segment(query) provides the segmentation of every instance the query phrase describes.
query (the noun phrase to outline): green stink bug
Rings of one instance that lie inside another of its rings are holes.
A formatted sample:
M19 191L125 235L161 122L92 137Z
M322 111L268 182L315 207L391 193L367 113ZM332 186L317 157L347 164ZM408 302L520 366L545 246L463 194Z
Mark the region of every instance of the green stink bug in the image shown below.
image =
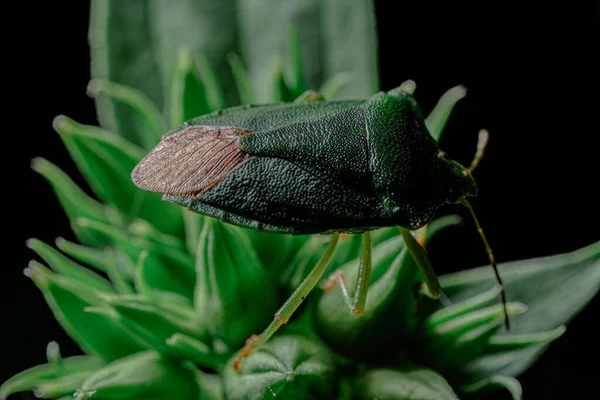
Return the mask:
M167 134L133 170L131 179L139 188L164 194L165 199L226 222L263 231L293 234L331 234L332 238L324 255L292 295L277 312L273 321L261 335L251 337L235 362L234 367L256 347L267 341L279 327L284 325L321 278L332 256L341 233L363 233L363 240L359 276L353 299L349 298L343 275L334 274L325 286L328 291L338 283L354 315L364 313L371 268L370 231L381 227L398 226L408 248L422 272L430 298L440 298L441 288L425 251L410 231L422 227L432 220L438 207L447 203L462 203L469 209L484 242L498 281L502 285L490 247L466 198L477 195L477 185L471 174L482 155L488 134L482 131L476 156L469 169L449 159L429 133L422 114L413 96L414 82L408 80L398 88L378 93L366 100L325 101L310 95L294 103L234 107L196 118ZM506 300L502 289L502 303Z

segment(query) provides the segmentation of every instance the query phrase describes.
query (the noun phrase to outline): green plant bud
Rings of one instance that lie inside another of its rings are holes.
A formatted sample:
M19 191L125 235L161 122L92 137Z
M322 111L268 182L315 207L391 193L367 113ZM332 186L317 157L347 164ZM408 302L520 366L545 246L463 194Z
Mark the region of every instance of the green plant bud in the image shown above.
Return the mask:
M140 399L144 398L165 399L198 400L200 389L196 380L194 370L178 361L171 360L154 351L147 351L131 355L113 362L90 375L83 383L74 395L77 400L90 399L96 400L121 399Z
M100 306L104 303L96 296L100 292L72 278L54 273L33 260L25 271L25 275L32 279L36 285L41 291L55 318L72 339L87 353L96 355L106 361L111 361L126 355L142 350L144 347L112 321L104 316L86 312L86 308L92 306Z
M399 369L376 369L370 370L360 376L356 380L354 393L356 399L363 400L458 400L459 398L447 381L440 375L433 370L421 367L411 366Z
M196 271L197 277L194 300L200 319L212 337L220 338L226 343L234 347L241 345L252 334L261 330L270 322L278 306L275 286L269 279L249 239L241 230L233 228L221 222L206 219L199 240L196 261Z
M232 365L233 359L224 367L223 376L226 398L230 400L258 400L270 398L297 399L317 398L322 399L330 399L335 398L336 386L336 377L334 360L330 351L317 341L298 335L281 335L273 338L259 348L241 363L238 371L234 370Z

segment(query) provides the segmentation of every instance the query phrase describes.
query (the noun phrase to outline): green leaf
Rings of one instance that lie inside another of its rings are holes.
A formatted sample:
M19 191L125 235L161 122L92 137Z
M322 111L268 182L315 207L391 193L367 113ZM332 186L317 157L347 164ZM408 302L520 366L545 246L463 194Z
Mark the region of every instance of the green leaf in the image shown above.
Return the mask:
M437 141L440 139L442 132L454 106L459 100L466 96L466 88L462 86L456 86L445 92L438 101L433 110L429 114L425 120L426 126L433 138Z
M291 93L284 76L284 65L282 59L279 57L273 57L270 68L271 74L271 79L269 83L270 87L268 102L272 103L289 102L293 101L296 97Z
M521 302L527 305L528 311L525 315L514 320L509 335L530 334L552 330L567 323L598 293L600 286L600 241L570 253L505 263L497 265L504 282L508 299ZM508 348L504 351L492 344L487 353L462 368L462 372L472 379L485 378L494 375L515 376L527 369L540 356L547 346L543 341L536 345L519 349ZM442 276L440 282L448 296L456 303L482 292L486 289L495 285L495 278L489 266L485 266ZM500 337L492 339L492 343L500 341Z
M504 388L508 390L514 400L522 400L522 388L518 380L514 377L498 375L495 375L482 380L462 387L461 390L463 393L472 394L483 395L498 388Z
M255 96L255 100L260 103L271 101L270 84L272 80L271 63L275 56L285 60L287 54L294 54L298 50L290 49L288 44L290 27L296 26L298 31L303 77L307 89L318 90L324 82L339 73L346 72L352 74L353 82L342 89L337 98L361 98L368 97L378 91L377 45L374 13L372 3L359 0L326 0L322 1L300 0L292 3L273 0L243 0L237 2L237 20L241 55L245 62ZM293 70L288 60L285 70ZM294 75L298 72L298 68L294 66ZM292 59L299 59L295 54Z
M356 398L361 400L459 400L453 389L443 377L432 370L420 367L408 367L401 369L373 369L360 376L355 383L355 390Z
M106 272L108 271L106 255L106 250L85 246L71 242L61 237L56 239L56 246L63 252L73 258L102 272Z
M417 326L419 319L415 314L417 306L414 294L414 285L421 275L412 257L405 247L404 242L396 227L394 236L374 246L372 253L372 270L365 312L358 317L351 313L339 287L335 287L331 292L322 294L318 301L315 316L315 324L318 331L335 350L346 356L363 360L377 359L388 353L390 348L396 348L399 339L410 334ZM353 249L354 258L335 269L343 271L351 299L354 295L354 289L358 278L359 254L362 243L359 235L355 235L345 241L353 246L346 250ZM434 221L427 232L427 238L432 238L440 229L456 224L456 218L445 218ZM361 345L368 342L369 346Z
M159 65L162 59L155 54L155 44L161 40L154 35L149 15L152 3L147 0L128 0L126 8L119 0L92 0L91 7L89 38L91 53L91 78L106 80L136 89L144 93L157 108L161 109L165 91L163 87ZM105 96L99 96L96 100L99 119L103 127L140 146L147 141L145 128L131 109Z
M299 399L318 398L329 399L334 398L335 389L335 366L333 356L327 348L317 342L298 335L275 336L242 361L238 371L233 370L232 360L225 366L223 374L225 397L230 400L259 400L269 398Z
M89 196L75 184L71 178L58 167L45 159L39 157L33 159L31 163L31 168L45 178L51 185L58 200L70 221L73 223L77 218L82 217L100 221L107 223L111 222L110 214L113 221L117 215L116 209L111 210L106 206L99 202ZM74 231L77 237L81 242L92 245L103 245L107 243L103 238L89 233L84 230L79 230L74 227Z
M206 219L199 239L196 260L196 270L197 280L194 297L195 305L200 317L213 337L221 338L225 342L233 346L241 345L251 334L263 328L270 322L277 307L276 288L270 280L248 238L241 229L217 221Z
M190 360L197 364L217 369L226 362L226 356L230 356L230 350L228 347L216 351L208 345L192 337L180 333L176 333L166 340L166 343L169 348L171 354L179 356Z
M410 302L411 287L416 277L416 266L407 252L402 239L397 236L373 248L371 280L364 314L358 317L352 314L341 293L341 288L335 287L331 292L322 294L317 305L315 320L318 331L335 350L346 356L362 359L378 358L384 353L389 351L390 346L405 332L411 332L418 320L413 316L414 302ZM358 278L358 270L359 260L353 260L340 268L344 273L350 297L353 298L355 285ZM360 343L371 343L371 346L361 346ZM386 329L379 329L383 325Z
M98 370L89 376L77 391L75 395L75 399L86 399L91 398L95 400L112 399L137 399L144 398L167 399L198 400L199 390L194 371L179 362L170 360L154 351L145 351L122 358Z
M129 263L141 266L135 271L136 285L142 281L151 292L144 292L151 297L153 289L172 291L179 294L179 298L187 298L190 302L195 280L193 265L193 259L186 253L179 249L166 247L139 237L132 237L122 230L113 226L102 224L94 221L81 218L76 221L78 225L103 235L108 238L126 257ZM148 262L140 263L140 255L145 251ZM120 269L113 272L121 273Z
M163 343L163 349L166 340L173 335L179 332L198 339L204 335L199 326L196 315L193 309L180 305L165 303L158 303L137 295L130 296L108 295L103 294L99 296L118 313L123 318L142 327L149 331Z
M322 84L319 91L325 99L327 101L335 100L342 89L352 82L352 76L348 72L344 73L339 73L333 76L326 81Z
M428 332L427 345L423 352L427 360L427 364L436 367L439 371L453 374L464 365L477 358L483 352L487 350L489 342L495 333L504 325L504 311L502 305L498 304L472 311L464 315L455 318L436 326L433 330ZM520 303L510 302L505 305L509 319L526 312L526 307Z
M41 257L57 272L63 275L71 277L94 289L106 292L115 292L110 282L101 276L69 259L50 246L37 239L27 239L27 246L34 251Z
M106 80L94 79L88 85L88 94L93 98L103 95L109 96L112 100L127 106L132 112L139 122L139 126L143 129L144 134L140 137L141 145L144 149L148 150L152 148L159 142L165 127L160 112L148 98L143 93L136 89Z
M304 76L305 76L301 51L301 43L297 25L293 24L288 27L287 41L288 67L288 71L286 78L286 82L292 97L292 98L296 98L302 95L307 89Z
M142 191L133 184L130 176L133 169L144 155L144 151L135 145L118 136L99 128L80 124L64 116L55 117L53 124L55 129L59 134L74 161L96 195L103 201L115 207L128 219L133 222L137 216L147 220L163 232L177 234L184 228L181 213L175 206L162 201L159 194Z
M232 52L237 51L237 29L235 21L236 15L235 2L230 0L222 1L207 1L185 0L174 2L170 2L162 0L149 0L150 6L146 16L150 22L150 28L155 41L152 47L165 87L169 88L169 82L174 70L179 49L184 48L189 49L190 53L199 58L200 75L206 88L210 104L213 109L223 108L225 104L232 105L240 104L238 98L232 74L227 63L227 55ZM205 66L210 66L214 78L208 78L202 71L207 71ZM212 87L213 85L209 80L216 83L217 87Z
M138 292L142 293L146 296L156 301L167 301L174 302L185 305L192 305L193 301L194 287L196 279L193 269L183 265L179 266L169 264L168 259L154 252L149 252L144 250L140 255L137 261L136 268L135 285Z
M236 53L231 53L227 56L227 60L230 65L236 84L241 100L241 104L254 104L254 98L249 79L246 69L241 59Z
M169 109L169 128L172 129L195 117L214 111L209 104L206 95L206 91L204 85L195 68L195 64L191 52L186 48L182 48L179 52L175 69L170 88Z
M30 368L15 375L3 383L0 387L0 399L6 399L9 395L20 392L32 390L36 390L40 385L51 384L62 378L66 378L90 373L98 369L103 366L103 362L98 358L94 356L76 356L66 358L61 360L60 364L52 362Z
M85 312L86 307L103 305L96 294L100 292L69 277L56 274L33 260L25 271L25 275L32 279L35 284L41 291L55 318L65 331L86 353L96 355L107 362L144 349L133 338L129 336L117 325L103 316Z
M327 0L320 2L320 24L323 61L323 82L340 73L348 73L352 79L351 84L345 85L336 96L335 100L363 98L369 97L379 90L378 44L375 12L373 3L361 0ZM304 53L309 61L311 56Z

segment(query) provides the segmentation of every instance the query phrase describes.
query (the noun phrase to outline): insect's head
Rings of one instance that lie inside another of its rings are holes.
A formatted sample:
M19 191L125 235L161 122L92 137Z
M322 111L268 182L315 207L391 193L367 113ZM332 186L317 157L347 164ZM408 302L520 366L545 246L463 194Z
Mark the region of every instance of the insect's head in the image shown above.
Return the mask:
M468 168L451 159L441 150L438 155L440 162L440 168L442 169L447 189L447 198L450 203L455 203L459 202L461 198L477 196L478 192L477 184Z

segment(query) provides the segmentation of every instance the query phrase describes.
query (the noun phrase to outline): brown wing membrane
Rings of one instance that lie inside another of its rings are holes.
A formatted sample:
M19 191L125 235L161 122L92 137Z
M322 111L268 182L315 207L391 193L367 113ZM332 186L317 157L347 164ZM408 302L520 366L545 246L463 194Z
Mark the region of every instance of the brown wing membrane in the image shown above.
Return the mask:
M162 140L134 169L132 173L132 180L140 189L166 194L188 196L194 196L206 190L223 178L234 168L245 160L249 155L238 148L237 138L251 131L243 129L230 127L210 126L190 126Z

